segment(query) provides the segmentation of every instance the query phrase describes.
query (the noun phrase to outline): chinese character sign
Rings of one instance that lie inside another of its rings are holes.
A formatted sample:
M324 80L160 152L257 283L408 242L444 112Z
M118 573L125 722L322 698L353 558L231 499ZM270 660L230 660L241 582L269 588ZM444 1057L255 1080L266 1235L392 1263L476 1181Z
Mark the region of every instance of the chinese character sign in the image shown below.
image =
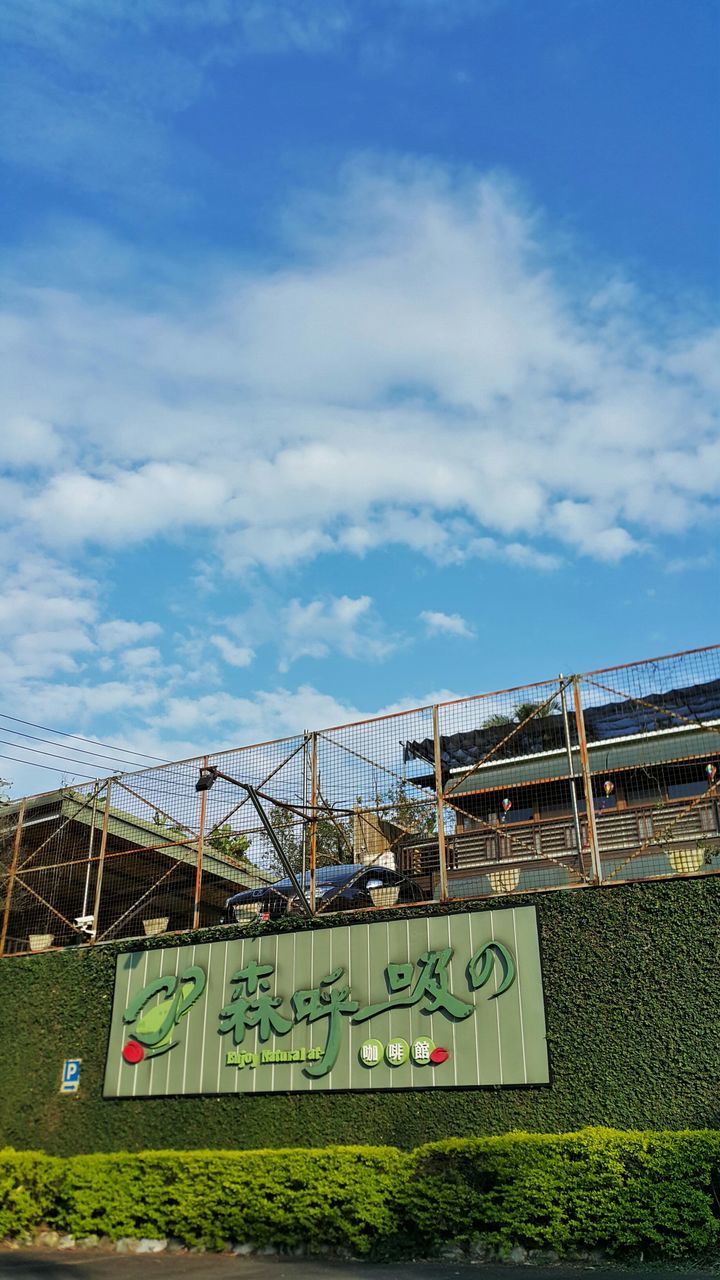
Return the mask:
M545 1083L549 1080L541 970L534 906L348 926L123 954L117 960L115 994L105 1080L105 1097L351 1089L507 1086Z

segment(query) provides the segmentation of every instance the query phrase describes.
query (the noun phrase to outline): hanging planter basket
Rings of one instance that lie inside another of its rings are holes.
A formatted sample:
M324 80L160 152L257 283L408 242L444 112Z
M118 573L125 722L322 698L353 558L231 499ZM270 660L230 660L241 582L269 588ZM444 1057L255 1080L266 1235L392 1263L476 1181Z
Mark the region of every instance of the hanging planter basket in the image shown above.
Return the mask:
M385 885L381 887L368 889L374 906L380 908L393 906L397 903L399 895L399 886Z
M668 854L670 864L675 874L692 874L698 871L703 865L705 861L704 851L696 848L686 848L673 851Z
M168 916L143 920L143 925L144 931L147 936L151 936L161 934L167 931L169 920Z
M50 934L37 934L33 935L29 935L30 952L39 952L47 949L52 946L54 939L54 935Z
M236 923L248 923L258 918L261 904L258 902L253 903L246 903L234 905L232 908L234 918Z
M510 868L501 871L489 873L489 879L492 891L497 894L513 892L517 888L520 877L520 868Z

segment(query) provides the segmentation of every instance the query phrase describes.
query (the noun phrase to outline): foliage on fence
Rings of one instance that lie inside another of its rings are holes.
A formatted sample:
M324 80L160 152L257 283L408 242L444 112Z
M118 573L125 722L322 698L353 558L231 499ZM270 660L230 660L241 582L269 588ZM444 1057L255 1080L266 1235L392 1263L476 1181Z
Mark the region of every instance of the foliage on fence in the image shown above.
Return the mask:
M597 1248L619 1256L639 1253L662 1259L698 1257L716 1245L720 1226L714 1212L713 1188L720 1158L720 1136L717 1132L639 1133L591 1129L564 1135L512 1135L431 1143L408 1155L389 1147L365 1147L207 1152L166 1151L74 1157L67 1161L34 1153L0 1152L0 1236L27 1238L42 1224L76 1237L177 1237L187 1245L223 1249L234 1241L284 1250L348 1250L359 1256L432 1255L448 1243L503 1252L517 1245L565 1254Z
M720 1071L717 1054L717 1028L720 1023L720 985L717 981L717 922L720 905L720 878L702 878L597 888L575 894L561 892L494 900L493 907L533 902L538 909L552 1084L541 1088L283 1095L102 1100L102 1083L118 945L7 959L0 966L0 1041L3 1046L3 1089L0 1093L0 1141L59 1154L172 1147L198 1148L316 1146L355 1141L359 1133L369 1142L409 1147L450 1136L501 1133L516 1129L538 1132L608 1124L623 1128L720 1128ZM74 1096L59 1095L61 1065L64 1058L82 1058L81 1090ZM331 928L331 922L288 919L268 930ZM231 927L193 936L226 938L241 931ZM434 909L438 912L487 907L485 902ZM164 945L162 939L149 939L136 947Z

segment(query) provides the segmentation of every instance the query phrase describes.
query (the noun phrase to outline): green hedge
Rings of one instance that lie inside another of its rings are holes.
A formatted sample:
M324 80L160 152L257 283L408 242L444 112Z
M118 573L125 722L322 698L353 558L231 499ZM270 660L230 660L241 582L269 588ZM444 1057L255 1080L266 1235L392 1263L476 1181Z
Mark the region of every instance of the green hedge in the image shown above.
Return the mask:
M410 1149L430 1140L514 1131L563 1132L594 1124L626 1129L700 1129L720 1127L720 1059L716 1046L720 1019L720 984L717 979L717 922L720 915L720 876L712 876L563 891L429 908L427 914L532 904L537 908L542 957L551 1076L550 1087L489 1089L254 1095L102 1100L102 1087L117 951L129 946L78 947L64 952L0 959L0 1042L3 1047L0 1143L61 1155L118 1150L290 1147L366 1142ZM60 1096L61 1063L66 1058L82 1058L80 1093ZM187 940L234 936L242 931L231 927L178 938L138 940L131 945L140 951ZM268 931L331 927L331 922L288 919Z
M62 1229L80 1238L90 1234L138 1237L177 1236L190 1246L224 1247L228 1241L250 1241L289 1249L301 1243L309 1247L347 1247L360 1254L367 1252L377 1240L397 1229L392 1210L395 1189L401 1181L403 1158L394 1148L334 1148L312 1153L299 1149L246 1152L179 1153L151 1152L134 1155L100 1155L71 1158L61 1173L58 1206Z
M717 1241L718 1227L713 1187L720 1158L720 1132L626 1133L604 1129L589 1129L572 1135L513 1134L496 1138L451 1140L422 1147L412 1154L410 1175L402 1199L403 1220L426 1252L448 1239L467 1245L477 1238L500 1251L518 1243L527 1248L552 1249L561 1254L599 1248L609 1253L643 1252L652 1257L672 1258L701 1253Z
M0 1236L28 1237L42 1224L77 1237L178 1237L187 1245L221 1249L234 1241L286 1250L350 1250L354 1255L427 1256L450 1244L506 1252L515 1245L556 1251L559 1255L599 1248L620 1257L639 1253L661 1259L698 1258L718 1243L714 1188L720 1163L720 1134L715 1132L631 1133L597 1129L562 1135L511 1134L504 1137L456 1140L426 1145L411 1153L379 1147L210 1152L153 1152L73 1157L66 1161L36 1153L0 1152Z
M50 1220L59 1210L59 1177L61 1162L55 1158L33 1152L28 1153L3 1150L0 1154L0 1240L9 1237L21 1237L32 1230L45 1220Z

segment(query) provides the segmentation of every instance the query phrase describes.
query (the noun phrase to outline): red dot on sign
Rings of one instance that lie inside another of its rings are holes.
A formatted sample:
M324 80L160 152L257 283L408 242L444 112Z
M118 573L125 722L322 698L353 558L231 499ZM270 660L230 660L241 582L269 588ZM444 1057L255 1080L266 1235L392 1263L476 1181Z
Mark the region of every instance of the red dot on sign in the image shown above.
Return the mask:
M143 1060L145 1053L143 1046L137 1042L131 1040L126 1043L122 1050L122 1055L125 1061L130 1064L136 1064Z
M447 1049L441 1047L437 1047L431 1052L430 1059L432 1064L439 1065L447 1061L450 1055Z

